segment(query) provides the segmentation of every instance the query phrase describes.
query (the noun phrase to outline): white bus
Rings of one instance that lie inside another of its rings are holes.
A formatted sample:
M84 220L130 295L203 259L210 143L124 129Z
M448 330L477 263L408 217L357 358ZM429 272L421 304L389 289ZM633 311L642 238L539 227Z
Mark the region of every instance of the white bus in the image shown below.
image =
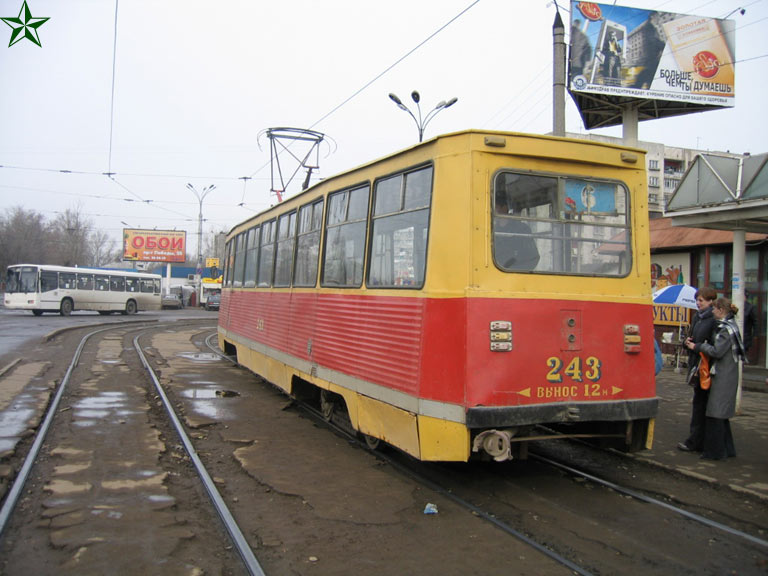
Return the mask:
M76 310L96 311L104 315L114 312L129 314L147 310L161 310L161 275L113 270L43 265L21 264L8 267L5 280L4 306L9 309L31 310L36 317L46 312L57 312L66 317Z

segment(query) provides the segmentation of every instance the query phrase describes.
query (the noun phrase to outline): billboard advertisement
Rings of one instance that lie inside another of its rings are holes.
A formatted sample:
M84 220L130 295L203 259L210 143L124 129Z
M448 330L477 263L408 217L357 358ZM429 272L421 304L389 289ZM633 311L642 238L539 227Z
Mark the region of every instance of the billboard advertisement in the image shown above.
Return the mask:
M597 3L572 1L568 83L570 92L679 102L719 107L735 106L735 26L733 21Z
M186 259L186 231L123 229L123 261L185 263Z

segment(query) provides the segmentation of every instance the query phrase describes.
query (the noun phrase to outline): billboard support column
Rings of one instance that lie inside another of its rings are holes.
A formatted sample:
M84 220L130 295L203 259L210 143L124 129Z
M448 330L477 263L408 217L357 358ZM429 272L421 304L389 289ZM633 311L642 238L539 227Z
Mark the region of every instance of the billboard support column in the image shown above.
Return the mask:
M171 269L171 264L169 261L166 266L166 288L165 293L167 297L170 293L171 283L171 276L172 278Z
M736 321L740 332L743 336L744 330L744 307L745 293L744 294L746 230L737 228L733 232L732 259L732 280L731 278L732 300L733 304L737 307L741 313L736 315ZM739 374L737 390L736 405L735 409L737 414L740 413L741 406L742 392L743 363L739 362Z
M565 104L566 60L566 47L564 39L564 25L559 13L557 10L553 28L553 134L556 136L565 136Z
M628 146L637 147L638 143L638 127L639 117L637 105L633 103L622 105L623 143Z

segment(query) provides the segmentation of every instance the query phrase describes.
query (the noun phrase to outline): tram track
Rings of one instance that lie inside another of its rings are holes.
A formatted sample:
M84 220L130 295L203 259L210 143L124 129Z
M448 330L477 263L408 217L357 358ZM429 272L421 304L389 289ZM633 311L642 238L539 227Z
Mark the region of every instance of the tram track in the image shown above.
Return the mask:
M574 555L568 552L560 553L552 547L547 536L539 536L528 530L521 529L501 519L502 515L492 507L486 509L473 503L470 497L462 497L454 485L445 485L440 473L436 476L423 472L434 468L443 469L443 466L414 462L397 451L393 457L377 452L378 457L404 474L503 531L577 574L591 574L590 568L577 564L568 557ZM767 540L723 522L714 520L706 515L723 515L706 510L700 515L681 505L677 505L665 499L647 495L640 490L621 485L590 472L539 454L532 454L530 459L555 470L567 473L572 478L583 479L591 484L600 486L611 492L641 503L646 504L682 519L721 533L730 539L763 551L768 547ZM311 414L315 420L333 428L337 432L344 435L352 442L356 442L362 447L366 446L365 439L354 433L350 426L344 426L316 407L303 402L297 402L301 409ZM502 471L499 475L505 482L509 479ZM761 531L760 526L752 526L753 531ZM208 342L208 347L221 353ZM713 535L712 541L719 539Z
M433 464L415 461L398 451L392 451L392 456L386 452L376 451L376 456L403 474L492 525L576 574L584 575L603 573L605 570L578 563L573 557L580 555L572 550L560 550L559 546L553 544L549 535L536 532L504 519L506 514L493 506L475 504L471 495L461 496L468 491L448 479L456 469L455 465ZM620 495L651 506L695 524L699 524L727 536L763 552L768 548L768 541L745 531L692 512L685 508L642 493L638 490L601 478L585 470L533 453L531 459L557 471L566 472L570 477L582 479ZM304 403L298 403L303 411L311 414L315 420L346 436L361 447L366 447L365 439L355 434L349 428L329 420L320 409ZM489 476L495 476L506 484L510 479L506 472L498 472L499 468L509 471L509 467L493 464L495 472L483 467L483 472L489 472ZM493 490L500 490L497 485ZM717 540L712 536L711 541Z
M86 396L79 390L88 385L94 387L93 380L75 375L81 367L81 361L94 336L106 337L110 334L115 338L121 339L133 332L140 332L133 339L133 350L153 384L167 416L186 452L186 456L192 463L202 485L218 515L224 529L241 560L247 574L260 576L265 574L244 537L237 523L224 502L210 475L197 454L193 444L176 415L173 407L163 389L155 372L145 356L140 341L143 335L170 327L178 330L180 323L176 322L171 325L155 325L151 327L130 327L110 326L89 332L80 341L48 407L44 418L29 449L0 510L0 538L5 537L7 528L22 494L33 492L36 488L30 487L32 470L41 459L51 458L61 446L49 437L50 430L60 422L62 414L71 412L72 407L60 408L63 397ZM119 519L125 512L116 510L120 507L120 499L113 494L111 498L104 498L104 503L92 507L91 514L98 515L104 510ZM168 476L168 469L155 474L153 470L142 470L140 474L151 478ZM102 357L100 363L108 365L120 365L124 362L116 357L107 359ZM127 413L139 411L122 403L124 422L131 418ZM56 483L62 481L55 478L47 480L46 486L56 494ZM156 494L148 498L161 502L172 497ZM160 516L158 530L167 528L168 519ZM71 442L60 451L81 451ZM47 455L43 455L45 444L53 444L47 447ZM121 479L123 489L129 482ZM59 500L64 500L63 492L59 492ZM120 358L127 351L121 347ZM120 394L117 392L101 392L103 394ZM110 471L116 478L120 472ZM65 468L72 465L65 464L57 468ZM78 556L87 548L81 547ZM139 549L146 544L137 543ZM93 345L98 347L101 343L97 342ZM141 485L141 479L134 484ZM119 481L112 480L113 486ZM89 425L82 428L88 431ZM70 422L70 431L74 428Z
M735 542L736 535L708 526L698 535L691 518L670 519L670 510L650 514L648 503L619 494L613 486L599 487L581 471L557 471L546 461L512 462L503 465L418 463L396 451L364 452L365 443L343 428L326 433L327 420L317 406L307 407L285 397L269 385L254 378L215 348L214 335L201 325L174 325L124 330L120 336L106 334L104 343L137 369L145 361L154 370L154 383L148 378L143 393L152 405L153 419L168 405L188 438L175 446L175 425L168 424L163 437L168 445L163 461L176 460L181 465L166 478L171 490L198 458L209 471L211 484L241 524L240 531L249 549L265 555L273 573L340 573L329 566L348 566L350 570L365 571L373 562L389 561L403 573L412 573L417 564L422 574L472 573L468 568L497 549L506 551L496 562L523 574L576 574L623 573L642 569L646 574L697 573L693 568L682 568L685 556L661 541L682 532L694 555L705 555L728 546L743 554L766 550L761 540ZM373 547L385 530L403 550L412 542L424 557L410 565L406 554L387 555L388 546ZM58 415L67 418L80 410L86 399L63 392L69 399L58 407ZM206 347L227 360L227 369L197 358L189 351ZM96 366L121 368L116 358L89 349L84 352ZM432 518L422 513L426 501L438 504L439 514ZM212 405L238 406L232 414L208 412ZM445 545L439 558L428 546L436 541ZM614 516L627 516L632 526L622 527ZM477 539L464 551L461 536ZM644 530L663 534L644 542ZM49 455L49 469L62 464ZM75 418L68 423L71 430L83 422ZM180 453L187 441L193 452ZM593 515L599 508L613 516ZM243 573L259 573L251 568L241 567ZM210 522L219 524L211 507ZM332 564L333 549L340 563ZM231 557L243 556L236 548ZM235 474L247 476L237 481Z

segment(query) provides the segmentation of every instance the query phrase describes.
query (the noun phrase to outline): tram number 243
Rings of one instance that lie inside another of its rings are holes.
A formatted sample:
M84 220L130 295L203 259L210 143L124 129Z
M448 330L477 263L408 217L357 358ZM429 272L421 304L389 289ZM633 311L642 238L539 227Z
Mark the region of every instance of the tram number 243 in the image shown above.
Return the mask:
M575 382L583 382L584 380L595 382L600 381L602 364L599 359L593 356L588 357L584 360L577 356L572 359L566 366L562 359L558 357L551 357L547 359L547 366L549 370L546 377L548 382L557 383L562 383L565 377Z

